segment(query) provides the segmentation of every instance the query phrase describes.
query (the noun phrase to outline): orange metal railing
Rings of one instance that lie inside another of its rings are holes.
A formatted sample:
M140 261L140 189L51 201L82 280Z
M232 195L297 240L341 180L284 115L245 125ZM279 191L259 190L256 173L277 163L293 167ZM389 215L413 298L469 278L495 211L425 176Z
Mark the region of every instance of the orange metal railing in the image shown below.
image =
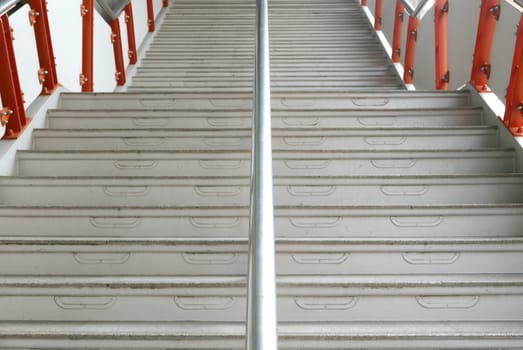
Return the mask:
M491 56L496 26L501 16L501 0L482 0L480 14L477 31L470 80L470 84L479 92L492 92L488 85L492 69L491 64ZM506 97L506 107L503 122L513 135L523 136L523 13L518 28L510 79ZM402 41L402 35L404 16L408 14L409 16L403 68L404 68L404 83L409 84L414 84L414 68L416 49L416 43L418 39L418 27L420 20L416 14L407 13L405 5L409 0L397 0L394 15L394 26L391 58L394 63L400 63ZM435 87L439 90L445 90L449 89L450 74L448 62L448 22L449 0L434 0L434 30L435 56ZM374 28L380 31L382 22L382 1L376 1ZM362 6L367 6L365 1L361 0Z
M34 29L39 65L38 80L42 87L40 95L51 95L59 86L49 22L46 0L2 0L0 4L0 34L0 95L2 103L0 107L0 125L7 128L3 139L15 139L19 137L30 121L25 111L24 104L24 97L21 86L16 57L13 45L13 35L9 20L10 15L26 4L30 5L29 20ZM82 0L81 8L82 32L82 65L80 77L81 92L93 92L94 82L94 20L95 0ZM126 83L125 68L119 19L115 17L109 24L112 31L111 36L114 52L116 70L115 77L117 85L122 85ZM128 51L129 64L135 64L137 60L137 52L133 14L131 1L129 1L124 10L129 52ZM155 31L155 20L153 4L153 0L148 0L147 7L148 31ZM162 0L162 7L168 7L168 0Z

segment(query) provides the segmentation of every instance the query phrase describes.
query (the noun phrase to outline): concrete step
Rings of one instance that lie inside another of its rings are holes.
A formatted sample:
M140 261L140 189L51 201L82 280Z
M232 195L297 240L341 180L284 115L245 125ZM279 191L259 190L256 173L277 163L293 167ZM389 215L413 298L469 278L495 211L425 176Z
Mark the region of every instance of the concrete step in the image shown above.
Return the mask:
M272 94L272 107L276 109L298 110L307 109L321 110L358 109L387 109L410 108L414 109L423 108L449 108L470 106L471 101L469 92L422 92L391 91L384 93L370 93L294 92L283 92ZM186 108L197 110L207 109L228 110L233 108L246 109L252 109L252 95L248 93L158 93L153 92L149 93L94 93L90 94L68 93L63 94L59 104L59 108L72 109L86 109L94 107L98 109L121 109L144 108L168 110Z
M321 149L325 151L385 149L405 150L412 149L459 149L492 148L497 146L497 128L484 126L482 127L423 129L348 129L344 130L334 129L303 129L299 130L273 129L272 146L274 150L296 150ZM116 151L137 150L191 150L195 151L240 150L251 150L251 129L212 130L169 129L133 130L68 130L43 129L34 131L33 148L40 151L81 150L112 150Z
M292 207L277 207L275 215L275 229L277 237L326 237L394 237L398 238L431 237L508 237L520 235L523 222L523 207L519 204L498 204L494 205L416 206L324 206L300 208ZM2 206L0 210L0 224L2 228L1 237L48 237L52 236L69 237L185 238L205 237L209 238L232 237L246 237L248 230L248 208L244 207L168 207L164 206L123 208L55 207L16 207Z
M476 274L472 275L417 275L317 276L283 276L277 278L278 300L278 319L282 322L299 322L313 318L317 322L418 322L453 321L520 321L523 310L523 277L519 274ZM6 276L0 278L0 321L44 321L161 322L185 321L216 322L243 322L245 318L246 276L150 276L146 277L126 276L93 277L87 276L61 277L57 276Z
M514 151L509 149L478 149L480 150L396 151L338 151L334 152L324 151L273 151L273 167L275 176L299 176L306 172L310 176L365 176L470 174L511 173L515 171L516 163ZM17 153L17 171L20 176L181 176L217 177L222 176L248 176L250 172L250 152L228 150L224 152L130 151L78 151L74 152L46 151L21 151Z
M523 323L519 321L433 322L331 322L327 324L323 322L304 321L296 323L281 323L278 329L280 349L345 349L358 350L365 348L380 350L391 349L442 349L455 350L520 349L520 345L523 341ZM0 323L0 334L3 340L0 348L7 349L21 346L35 350L52 349L64 350L94 348L101 350L145 349L201 349L240 350L245 348L245 324L238 322L8 322Z
M247 238L148 238L60 237L53 236L41 238L23 237L0 238L0 273L4 276L20 275L33 276L47 275L52 276L158 276L245 275L247 271ZM309 276L314 275L352 275L381 274L385 275L410 274L517 274L523 261L523 237L461 237L404 239L394 238L278 238L276 242L276 267L278 276L295 275Z
M2 177L0 181L0 204L12 206L71 206L94 207L171 206L183 207L213 206L220 207L248 205L249 199L249 177L210 178L186 177L93 177ZM408 177L373 177L369 178L347 177L275 177L274 182L274 193L276 206L300 206L339 205L348 206L365 205L370 206L387 205L392 206L411 205L482 204L523 203L523 178L518 175L492 176L453 176L442 177L432 176Z
M48 127L55 129L139 129L167 129L172 128L205 129L251 128L252 111L247 109L215 110L152 110L151 109L117 109L109 110L91 109L87 110L71 109L52 110L48 112ZM458 108L410 109L399 109L381 110L377 109L361 110L338 110L334 111L316 110L300 110L288 111L284 109L273 109L272 114L272 122L273 128L301 129L306 128L336 128L341 129L362 128L457 127L481 125L483 121L482 110L474 107L456 107Z

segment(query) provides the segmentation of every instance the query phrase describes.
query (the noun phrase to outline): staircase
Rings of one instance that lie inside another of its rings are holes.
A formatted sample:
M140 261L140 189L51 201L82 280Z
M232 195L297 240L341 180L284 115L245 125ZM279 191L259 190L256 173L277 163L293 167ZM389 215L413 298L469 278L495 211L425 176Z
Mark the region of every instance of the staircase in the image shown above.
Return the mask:
M270 0L273 131L277 249L279 340L281 349L523 349L523 176L519 174L521 151L470 92L405 91L355 0ZM62 94L60 108L49 112L49 128L34 132L34 149L17 153L17 176L0 178L0 349L244 349L254 30L254 2L245 0L177 0L171 6L126 93Z

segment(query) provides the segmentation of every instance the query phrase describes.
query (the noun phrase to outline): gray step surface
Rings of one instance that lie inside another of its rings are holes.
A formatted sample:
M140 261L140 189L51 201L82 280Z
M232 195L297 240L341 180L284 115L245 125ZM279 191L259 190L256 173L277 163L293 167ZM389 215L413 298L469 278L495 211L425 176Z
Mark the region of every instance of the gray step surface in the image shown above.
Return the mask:
M139 205L152 206L240 206L247 205L249 201L249 179L245 177L213 178L183 177L96 177L47 177L7 178L0 178L0 203L4 205L21 206L55 206L59 205L91 207L130 207ZM380 177L363 178L355 177L275 177L274 182L275 205L301 206L314 205L411 205L414 201L418 205L428 205L490 203L523 203L523 178L519 175L491 176L457 176Z
M375 151L273 151L274 176L299 176L305 171L311 176L375 176L398 175L457 174L472 173L476 174L511 173L515 171L514 151L509 149L481 149L475 150ZM230 150L226 152L126 151L98 151L55 152L51 151L25 151L17 153L17 170L19 176L53 176L58 174L64 176L153 176L248 176L250 172L250 152Z
M424 129L372 129L364 130L314 129L297 131L282 129L273 129L272 150L315 150L319 148L326 151L384 149L389 150L430 149L459 149L492 148L497 146L497 128L485 127ZM142 130L59 130L45 129L34 131L33 148L40 151L57 150L111 150L115 151L134 150L191 150L196 151L251 150L251 129L236 129L216 131L208 131L184 129Z
M320 92L311 93L299 92L284 92L272 94L272 108L279 109L283 108L287 110L306 109L336 110L350 108L363 110L381 108L385 109L396 108L435 108L442 107L446 108L470 106L470 93L462 91L452 92L418 92L390 91L386 93L366 93L348 92L344 93ZM136 92L134 93L107 93L75 94L67 93L63 94L59 104L60 108L69 108L84 109L94 107L108 109L117 109L144 108L169 110L187 108L195 110L209 109L222 110L229 110L234 108L245 109L252 109L252 95L248 93L178 93Z
M277 278L278 296L278 319L282 322L299 322L305 319L313 319L317 322L430 321L473 321L480 318L484 321L520 321L523 307L523 276L510 274L498 275L399 275L391 276L377 275L341 277L337 276L314 276L313 282L309 276L286 276ZM0 305L3 311L0 317L0 321L21 321L30 317L35 321L96 321L131 322L139 318L143 322L190 321L241 322L245 319L246 278L242 276L196 276L100 277L77 277L42 276L38 277L0 277Z
M380 349L494 349L520 349L523 338L523 325L521 321L433 322L324 322L283 323L279 325L279 349L359 349L363 348ZM244 349L245 343L244 337L245 331L244 324L239 322L42 322L12 322L0 324L0 335L4 349L22 346L33 349L78 349L93 348L106 350L111 349L210 349Z
M176 110L123 109L107 110L93 109L87 110L71 109L49 110L48 127L58 129L130 129L161 129L178 128L201 129L251 128L252 111L247 109L213 110ZM314 110L309 111L305 110L288 111L283 109L273 109L272 116L272 124L274 128L335 128L339 129L352 128L369 128L452 127L473 126L480 125L483 121L481 110L473 107L464 108L422 109L361 110L340 110L336 111Z
M151 276L245 275L247 271L247 249L248 243L246 238L189 238L183 239L161 238L130 238L32 237L0 238L0 271L3 276L15 275L102 276ZM430 238L409 239L387 238L278 238L276 242L276 265L278 275L337 275L396 274L400 271L405 274L474 274L519 273L523 257L523 237L509 237L487 238L475 237L459 238L450 237L438 239Z
M523 209L521 204L498 204L498 205L393 207L380 206L376 207L341 207L331 206L298 208L288 207L275 208L275 232L277 237L403 237L468 237L472 236L491 237L518 236L521 232L520 228L523 223ZM0 207L0 223L4 229L0 234L4 237L18 236L105 237L215 237L246 237L248 230L248 207L217 208L207 207L192 208L166 207L100 208L68 207Z

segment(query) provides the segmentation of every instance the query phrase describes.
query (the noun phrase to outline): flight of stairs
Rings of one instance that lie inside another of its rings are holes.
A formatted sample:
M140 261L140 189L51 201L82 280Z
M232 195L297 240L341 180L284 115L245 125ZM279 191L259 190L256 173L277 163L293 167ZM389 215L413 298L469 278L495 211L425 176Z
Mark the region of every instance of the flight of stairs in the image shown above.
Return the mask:
M270 0L274 168L279 332L281 349L523 349L523 176L517 172L520 152L514 148L469 92L405 91L361 11L357 0ZM62 94L60 108L49 112L49 128L34 132L34 150L18 152L16 177L0 178L0 349L244 349L254 25L254 2L245 0L175 0L126 93Z

